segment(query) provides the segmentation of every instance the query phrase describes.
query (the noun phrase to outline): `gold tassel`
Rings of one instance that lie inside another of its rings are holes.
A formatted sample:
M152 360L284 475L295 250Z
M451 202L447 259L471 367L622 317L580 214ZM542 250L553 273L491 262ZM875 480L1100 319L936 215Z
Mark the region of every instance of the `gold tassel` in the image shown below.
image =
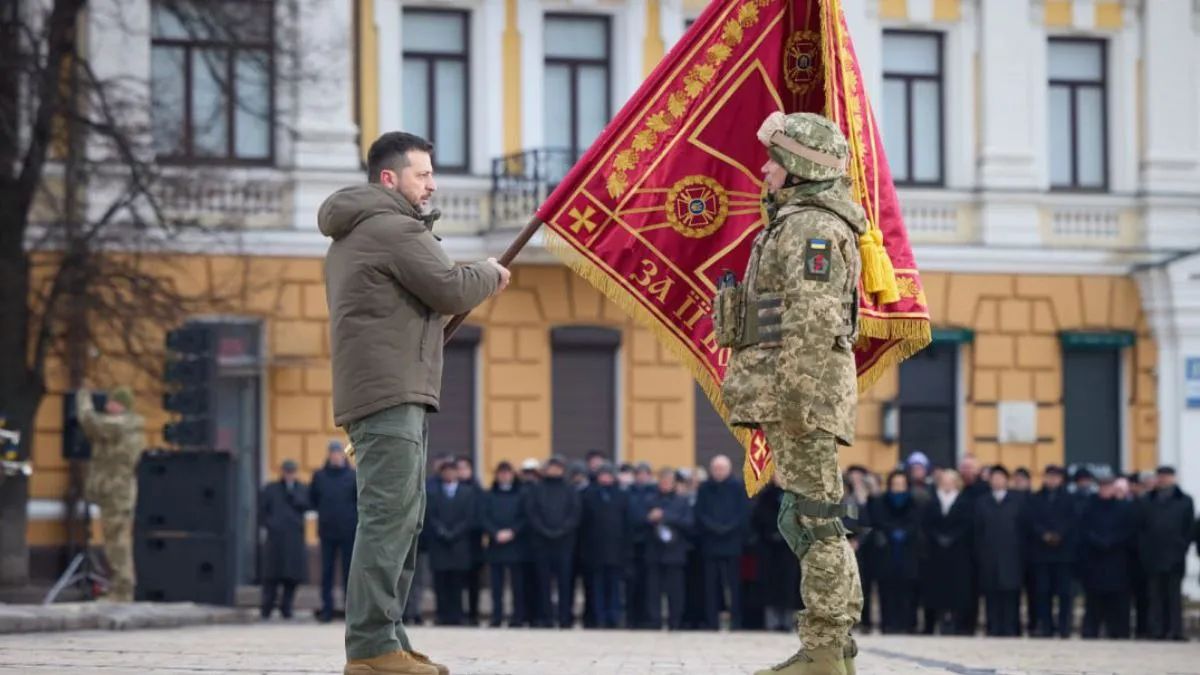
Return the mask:
M867 232L860 236L859 245L863 268L864 289L876 297L876 304L883 305L894 303L901 300L892 263L884 247L881 231L877 228L869 228Z

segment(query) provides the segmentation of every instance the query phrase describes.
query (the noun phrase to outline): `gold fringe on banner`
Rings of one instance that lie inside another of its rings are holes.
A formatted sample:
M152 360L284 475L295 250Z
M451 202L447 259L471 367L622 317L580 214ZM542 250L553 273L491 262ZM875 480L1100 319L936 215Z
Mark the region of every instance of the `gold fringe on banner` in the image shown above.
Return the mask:
M564 264L636 321L650 330L661 343L685 365L717 412L728 425L729 414L721 396L721 383L715 380L705 364L672 332L606 271L580 254L572 245L547 226L545 230L544 247ZM750 497L756 494L770 479L773 460L768 466L761 480L755 480L747 460L743 466L746 489ZM751 430L743 428L730 428L749 456L752 438Z

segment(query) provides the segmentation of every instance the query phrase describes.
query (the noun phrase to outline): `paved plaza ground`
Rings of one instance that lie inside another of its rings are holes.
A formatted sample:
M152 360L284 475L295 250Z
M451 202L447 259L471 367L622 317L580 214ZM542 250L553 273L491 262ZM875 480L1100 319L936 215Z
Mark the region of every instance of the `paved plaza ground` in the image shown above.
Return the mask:
M342 626L274 622L262 624L206 626L174 629L17 634L0 636L0 673L167 673L341 673ZM455 675L623 675L744 674L786 657L796 646L794 636L758 633L660 633L604 631L552 631L419 628L412 630L417 647L447 663ZM1183 644L867 636L860 639L859 673L1007 675L1017 673L1067 675L1106 673L1125 675L1200 673L1200 643Z

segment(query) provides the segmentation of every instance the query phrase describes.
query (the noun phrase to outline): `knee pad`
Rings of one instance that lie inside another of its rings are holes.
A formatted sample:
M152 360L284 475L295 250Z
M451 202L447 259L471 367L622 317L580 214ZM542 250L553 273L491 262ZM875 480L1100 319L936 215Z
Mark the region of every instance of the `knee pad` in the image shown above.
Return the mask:
M843 504L812 500L787 490L782 499L777 521L777 528L798 559L803 559L814 542L820 539L845 537L847 532L840 519L848 514L849 509ZM811 528L801 525L800 516L830 519L826 522Z

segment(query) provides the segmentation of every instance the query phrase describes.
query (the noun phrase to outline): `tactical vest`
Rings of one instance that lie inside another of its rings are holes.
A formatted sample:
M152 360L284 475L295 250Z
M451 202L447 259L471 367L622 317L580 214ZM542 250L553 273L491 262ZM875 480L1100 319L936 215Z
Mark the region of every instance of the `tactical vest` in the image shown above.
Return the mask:
M816 204L785 204L767 228L757 236L743 285L723 283L713 307L718 343L733 349L723 386L723 397L735 425L754 426L770 423L783 423L789 433L803 434L819 431L830 432L846 445L853 442L856 419L857 379L852 345L857 338L858 282L861 267L855 231L840 214ZM829 267L823 279L818 262Z

